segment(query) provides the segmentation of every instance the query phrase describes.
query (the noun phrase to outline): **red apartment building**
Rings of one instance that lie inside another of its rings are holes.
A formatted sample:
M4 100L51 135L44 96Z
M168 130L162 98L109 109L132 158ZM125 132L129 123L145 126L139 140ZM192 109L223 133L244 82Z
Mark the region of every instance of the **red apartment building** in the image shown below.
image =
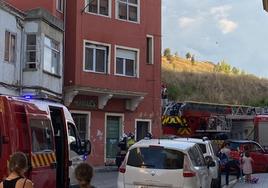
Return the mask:
M40 7L49 11L53 16L63 20L65 24L64 39L64 85L63 92L65 105L71 110L81 137L86 139L90 139L92 144L92 152L88 160L94 165L113 164L117 150L117 143L124 133L134 132L136 140L143 138L147 132L151 132L156 137L161 136L161 107L160 103L161 75L161 0L70 0L66 1L62 0L7 0L18 8L26 11Z
M160 108L161 70L161 0L78 0L76 1L67 1L66 10L66 36L64 90L65 96L64 100L66 105L70 108L77 123L82 136L91 140L92 144L92 153L89 160L95 165L109 164L113 163L116 155L118 141L123 134L131 132L135 134L136 139L138 140L144 137L146 132L149 131L155 136L160 136L161 132L161 124L160 120L161 114Z

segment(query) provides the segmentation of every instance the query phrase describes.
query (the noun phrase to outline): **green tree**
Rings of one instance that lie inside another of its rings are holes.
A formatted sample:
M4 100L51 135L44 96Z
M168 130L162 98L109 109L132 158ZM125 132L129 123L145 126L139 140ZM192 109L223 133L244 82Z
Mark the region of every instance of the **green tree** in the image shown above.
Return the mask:
M177 59L179 56L178 51L177 53L176 51L174 55Z
M191 62L193 66L195 63L195 58L193 54L191 57Z
M192 56L188 51L185 56L187 58L185 59L190 59Z
M240 70L238 68L234 67L233 67L231 72L236 75L239 75L240 74Z
M170 48L166 48L164 51L164 56L169 60L170 60L172 55L171 56L171 52Z

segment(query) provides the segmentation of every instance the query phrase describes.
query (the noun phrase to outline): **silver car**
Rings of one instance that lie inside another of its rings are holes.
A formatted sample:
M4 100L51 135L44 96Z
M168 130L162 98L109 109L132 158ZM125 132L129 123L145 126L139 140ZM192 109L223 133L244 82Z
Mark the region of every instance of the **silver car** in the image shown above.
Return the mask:
M153 139L149 140L142 140L131 146L119 170L118 181L118 188L161 188L165 187L180 188L209 188L211 183L212 178L209 174L208 164L206 164L205 159L200 148L197 144L188 142L165 139ZM212 167L214 164L211 164Z

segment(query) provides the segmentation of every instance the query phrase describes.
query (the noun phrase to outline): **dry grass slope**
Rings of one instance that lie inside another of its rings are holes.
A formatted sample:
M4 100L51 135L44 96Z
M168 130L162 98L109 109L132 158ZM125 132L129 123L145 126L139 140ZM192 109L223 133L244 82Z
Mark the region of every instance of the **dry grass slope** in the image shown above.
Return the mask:
M180 101L184 101L188 100L195 101L216 103L253 105L257 106L262 105L268 105L268 79L261 79L255 76L249 75L230 75L219 73L215 73L213 70L215 65L211 63L203 62L196 62L193 66L190 61L180 58L173 59L169 62L166 58L162 58L162 81L168 85L169 97L174 100Z

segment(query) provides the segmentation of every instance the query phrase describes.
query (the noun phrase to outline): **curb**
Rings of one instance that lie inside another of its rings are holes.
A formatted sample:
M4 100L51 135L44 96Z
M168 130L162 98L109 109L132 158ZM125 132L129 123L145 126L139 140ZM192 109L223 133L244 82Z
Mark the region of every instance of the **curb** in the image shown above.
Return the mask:
M118 171L118 167L116 166L97 166L99 167L94 167L94 172L98 173L105 172L113 172Z

